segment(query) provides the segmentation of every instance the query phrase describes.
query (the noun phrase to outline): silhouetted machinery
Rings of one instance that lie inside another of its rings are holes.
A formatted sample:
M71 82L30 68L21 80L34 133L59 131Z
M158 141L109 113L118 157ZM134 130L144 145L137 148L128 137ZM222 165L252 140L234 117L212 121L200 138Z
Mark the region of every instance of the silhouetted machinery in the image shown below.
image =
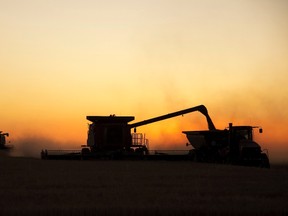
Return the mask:
M259 128L259 132L262 133L262 128L249 126L233 126L231 122L228 127L224 130L219 130L189 131L183 131L190 143L188 144L192 145L195 149L190 150L191 160L201 162L205 162L226 163L240 165L252 166L269 168L270 166L267 150L262 151L260 145L253 140L253 128Z
M183 110L136 123L128 124L129 122L134 120L134 116L117 116L113 115L107 116L87 116L87 120L93 122L89 126L88 132L87 147L82 148L82 154L85 157L99 157L108 156L114 158L120 158L124 156L131 156L129 157L138 156L149 155L148 146L148 141L142 133L136 133L136 128L145 125L181 115L195 111L200 111L206 116L208 123L213 125L208 128L214 127L214 126L209 116L205 107L203 105ZM131 129L134 129L134 133L131 133Z
M9 150L13 148L13 146L9 145L6 144L6 136L9 137L9 133L2 133L2 131L0 131L0 150Z
M101 159L105 158L114 159L169 159L192 160L202 162L215 162L254 166L269 167L269 160L267 154L262 151L260 146L253 139L253 126L234 126L230 124L228 129L222 130L217 130L214 125L204 104L191 108L175 112L157 117L135 123L129 124L135 118L132 116L117 116L113 115L107 116L87 116L87 120L92 122L89 126L88 132L87 145L83 146L81 152L74 152L67 154L54 154L46 150L42 151L42 158L47 159L51 158L60 159L64 158L71 159L77 158L88 159ZM209 130L201 131L182 131L186 135L190 143L195 148L185 154L177 155L163 153L159 154L156 150L153 155L149 150L148 141L144 135L140 133L136 133L136 128L145 125L182 115L197 111L201 112L206 118ZM132 133L130 131L134 129Z

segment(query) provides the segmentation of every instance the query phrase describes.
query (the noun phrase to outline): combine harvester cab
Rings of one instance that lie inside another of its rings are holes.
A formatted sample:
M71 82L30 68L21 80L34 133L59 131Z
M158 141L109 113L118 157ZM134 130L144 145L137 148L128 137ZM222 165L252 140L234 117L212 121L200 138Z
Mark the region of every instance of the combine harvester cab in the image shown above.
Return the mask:
M132 116L119 116L111 115L109 116L87 116L87 120L93 122L89 125L87 142L87 146L83 146L82 151L81 151L83 159L94 158L101 158L120 159L124 157L137 157L142 156L148 153L148 141L143 134L137 133L131 133L131 127L127 124L135 118Z

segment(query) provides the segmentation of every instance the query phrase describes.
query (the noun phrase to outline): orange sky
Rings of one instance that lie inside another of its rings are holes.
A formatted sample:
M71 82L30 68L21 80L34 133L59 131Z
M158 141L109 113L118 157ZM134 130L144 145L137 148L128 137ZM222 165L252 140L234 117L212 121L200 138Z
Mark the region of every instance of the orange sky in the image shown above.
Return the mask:
M264 132L259 138L263 146L269 149L271 160L288 160L287 130L288 126L287 96L288 66L288 2L284 0L243 0L239 1L221 0L217 1L209 0L155 0L142 1L122 0L94 1L88 0L78 1L74 0L48 1L26 0L0 0L0 51L1 95L0 130L11 133L10 140L16 143L28 137L30 143L42 149L41 139L52 140L54 145L60 142L62 146L82 144L86 142L87 115L134 115L137 121L202 104L206 105L216 126L220 129L226 127L230 121L237 124L262 125ZM141 128L148 135L150 142L168 144L173 141L185 144L181 130L206 129L205 119L198 113L194 113Z

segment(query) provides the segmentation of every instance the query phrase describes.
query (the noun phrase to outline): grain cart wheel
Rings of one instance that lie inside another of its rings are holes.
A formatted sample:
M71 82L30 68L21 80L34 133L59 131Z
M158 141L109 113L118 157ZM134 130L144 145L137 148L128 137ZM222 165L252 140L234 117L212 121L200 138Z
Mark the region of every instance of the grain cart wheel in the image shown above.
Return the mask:
M261 162L260 167L264 168L268 168L269 170L270 166L269 159L267 155L268 154L262 153L261 154Z
M89 148L82 148L81 152L81 156L82 160L86 160L89 159L89 156L91 153Z
M189 150L189 153L188 154L191 161L196 162L196 154L195 149Z

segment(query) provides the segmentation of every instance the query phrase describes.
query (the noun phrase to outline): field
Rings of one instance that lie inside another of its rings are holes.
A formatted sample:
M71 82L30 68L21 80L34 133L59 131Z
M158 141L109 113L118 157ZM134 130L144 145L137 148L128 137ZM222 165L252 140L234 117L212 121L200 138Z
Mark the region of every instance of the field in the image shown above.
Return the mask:
M176 162L168 161L50 161L28 158L18 158L0 157L1 168L0 173L0 215L124 215L222 215L288 215L288 168L284 166L274 166L270 169L265 169L224 165L203 164L181 161Z

